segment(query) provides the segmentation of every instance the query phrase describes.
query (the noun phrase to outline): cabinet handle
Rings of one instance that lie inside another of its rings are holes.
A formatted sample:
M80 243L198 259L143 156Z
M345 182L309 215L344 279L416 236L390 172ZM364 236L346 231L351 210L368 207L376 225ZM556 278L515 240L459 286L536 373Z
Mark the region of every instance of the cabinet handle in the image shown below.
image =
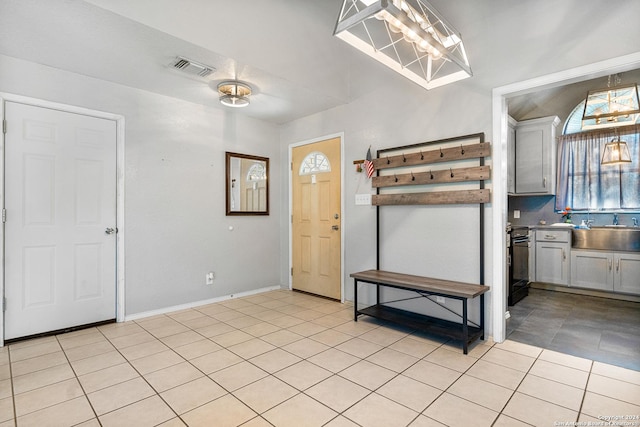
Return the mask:
M543 188L546 188L547 184L546 186L547 182L547 178L545 176L543 179Z
M555 240L557 237L554 235L552 235L546 234L545 237L546 240Z
M616 271L619 271L620 264L620 260L618 260L620 259L616 260Z
M563 261L566 260L566 252L564 248L562 250L562 255Z
M610 259L608 261L609 265L609 269L611 272L612 268L612 260Z

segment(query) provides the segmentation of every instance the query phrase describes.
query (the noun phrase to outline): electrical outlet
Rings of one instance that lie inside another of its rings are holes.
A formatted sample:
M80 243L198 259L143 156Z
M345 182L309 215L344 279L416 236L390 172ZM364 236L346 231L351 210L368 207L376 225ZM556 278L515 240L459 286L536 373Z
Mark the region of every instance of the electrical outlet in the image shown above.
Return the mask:
M440 296L436 296L436 302L440 304L445 304L446 301L445 297Z
M521 214L520 210L514 210L514 219L519 219L520 217L520 212Z
M213 272L208 272L206 276L206 284L208 285L212 285L215 278L215 273Z

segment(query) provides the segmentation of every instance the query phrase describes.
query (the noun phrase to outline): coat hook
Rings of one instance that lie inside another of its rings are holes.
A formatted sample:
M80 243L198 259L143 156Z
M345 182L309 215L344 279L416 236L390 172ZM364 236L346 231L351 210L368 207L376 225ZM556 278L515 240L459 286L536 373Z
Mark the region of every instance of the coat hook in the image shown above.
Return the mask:
M414 177L412 170L411 173L412 181L415 181L415 175Z
M454 172L453 174L451 167L450 170L450 177L453 178L454 176Z
M421 160L424 160L424 156L421 150L420 152Z
M461 154L464 155L465 153L465 151L461 143Z
M390 160L388 156L387 157L387 164L390 164Z
M431 170L430 171L430 179L433 180L434 178L434 176Z
M444 155L442 151L442 148L440 148L440 157L442 158Z
M398 179L396 174L394 174L395 183L396 182L398 182Z
M403 162L406 162L407 160L404 154L405 153L402 154L403 158Z

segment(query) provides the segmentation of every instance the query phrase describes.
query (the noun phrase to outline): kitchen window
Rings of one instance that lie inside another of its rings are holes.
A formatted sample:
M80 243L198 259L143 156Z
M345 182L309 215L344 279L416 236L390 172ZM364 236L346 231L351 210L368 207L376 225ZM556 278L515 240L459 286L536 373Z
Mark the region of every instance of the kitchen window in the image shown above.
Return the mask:
M612 128L595 131L566 134L559 137L558 162L558 174L556 198L556 210L562 210L569 205L573 210L596 211L640 211L640 124L617 128L620 139L626 141L631 155L632 162L618 165L600 165L605 144L616 137ZM566 122L570 123L571 117Z

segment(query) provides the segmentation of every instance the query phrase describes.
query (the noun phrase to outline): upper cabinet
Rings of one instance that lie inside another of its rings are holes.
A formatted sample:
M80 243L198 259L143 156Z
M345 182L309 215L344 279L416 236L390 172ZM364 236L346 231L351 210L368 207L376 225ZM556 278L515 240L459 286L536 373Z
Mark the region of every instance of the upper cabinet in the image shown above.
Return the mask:
M508 189L511 194L550 195L555 195L556 169L556 129L561 120L556 116L552 116L518 122L515 126L515 140L512 144L515 168L508 168L511 175L508 179Z

